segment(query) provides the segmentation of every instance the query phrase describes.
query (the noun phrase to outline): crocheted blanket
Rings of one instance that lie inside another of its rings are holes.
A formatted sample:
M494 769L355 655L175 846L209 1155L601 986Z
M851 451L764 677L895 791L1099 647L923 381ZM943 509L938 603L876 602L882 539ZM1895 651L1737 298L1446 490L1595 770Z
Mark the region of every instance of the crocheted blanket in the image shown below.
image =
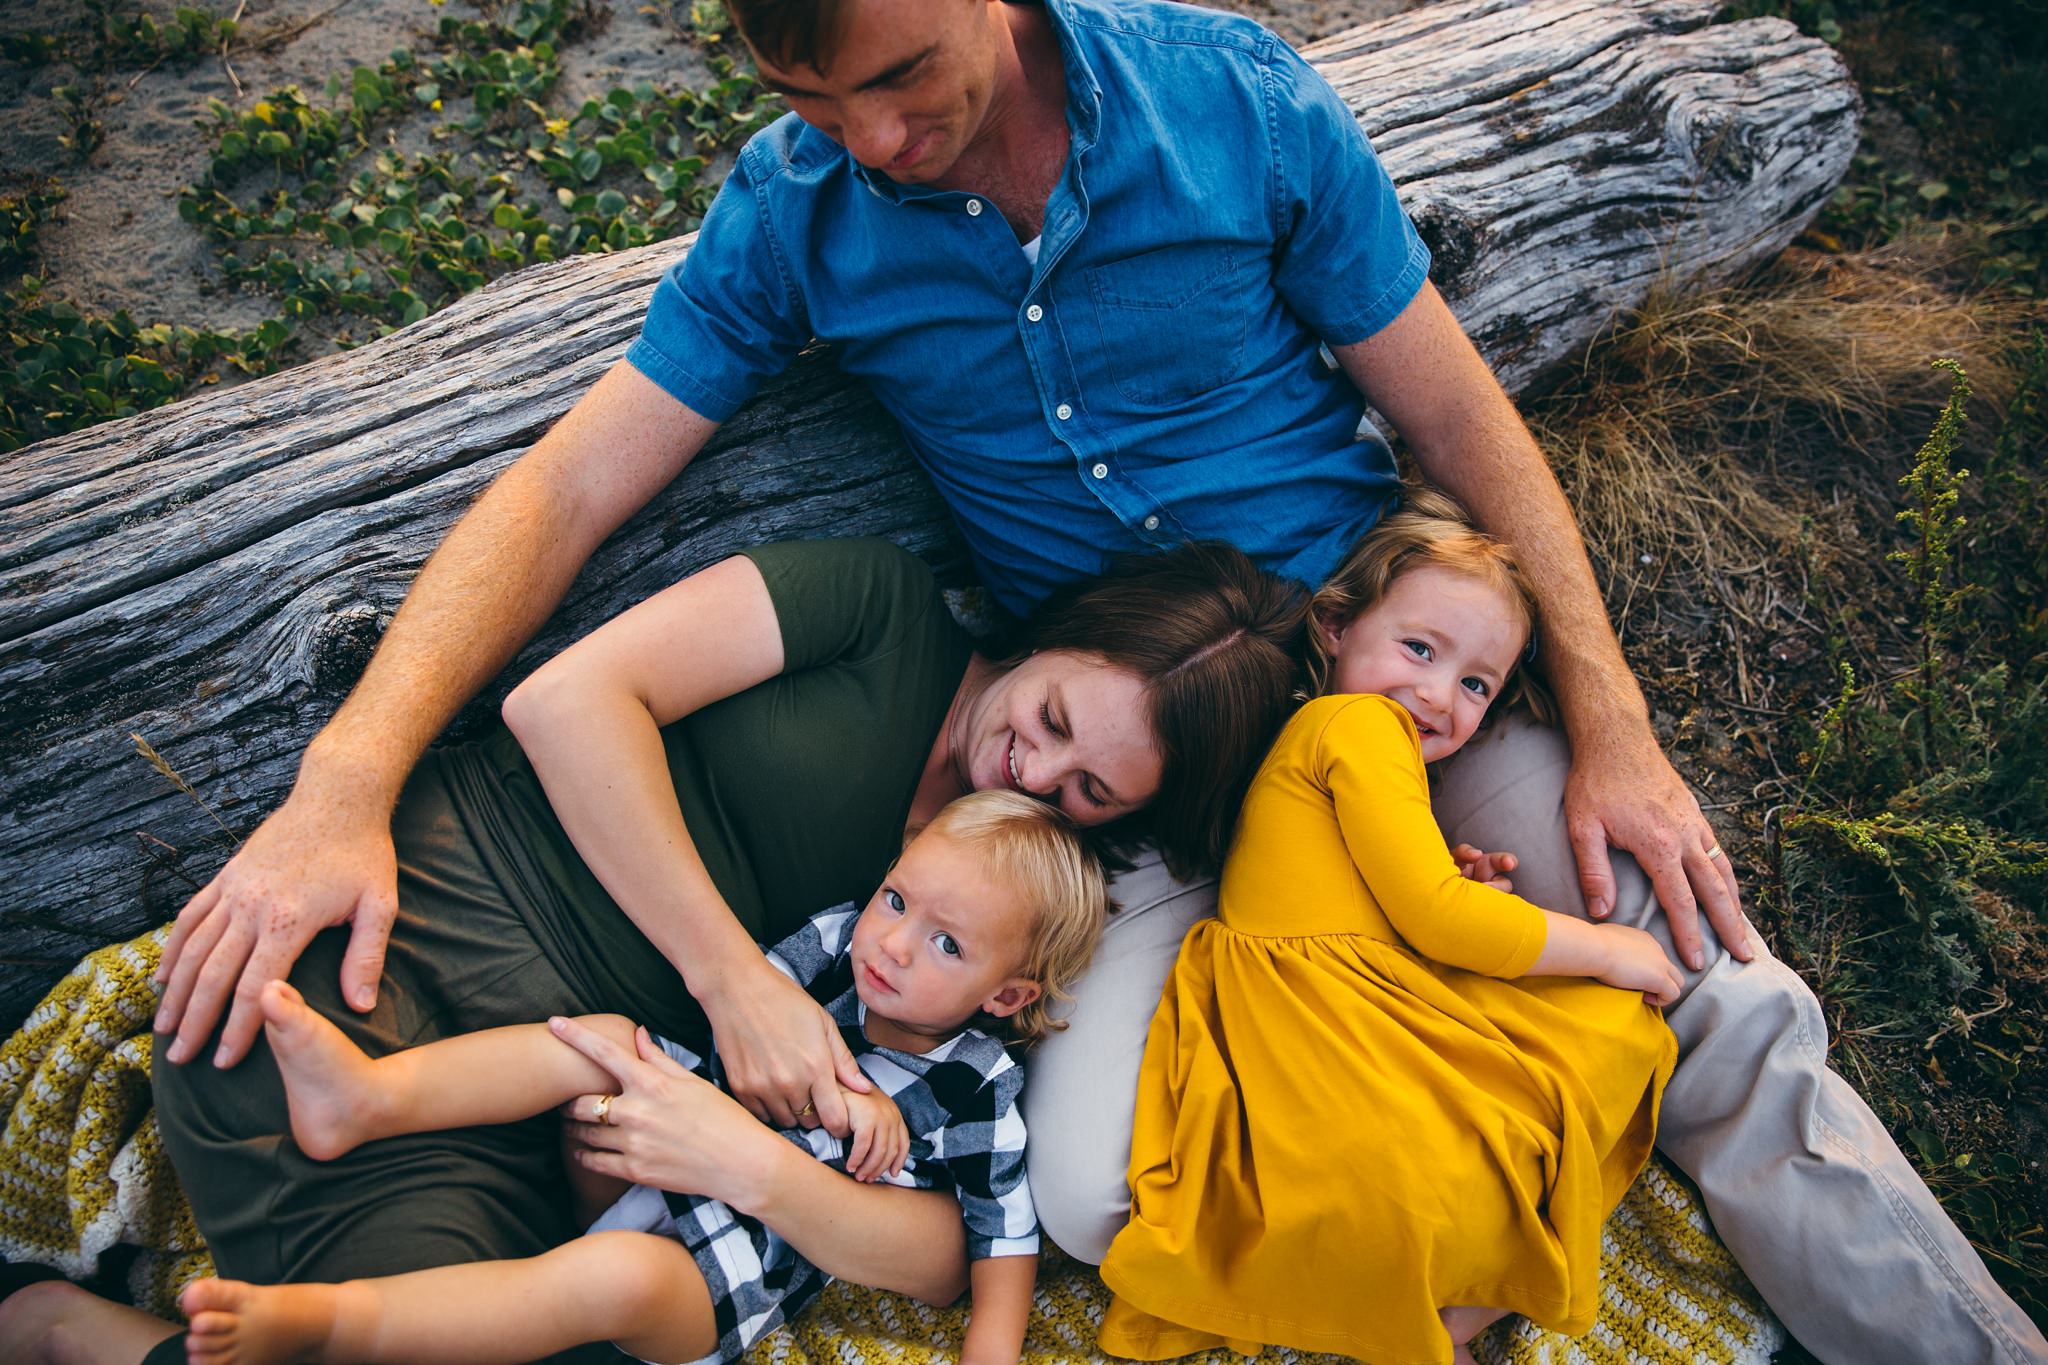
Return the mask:
M162 929L91 954L50 993L0 1052L0 1257L49 1263L78 1279L96 1274L112 1247L135 1247L127 1278L132 1300L149 1311L174 1319L176 1294L189 1281L211 1273L211 1263L161 1144L149 1100L150 1022L157 1000L150 980L167 932ZM1495 1365L1764 1365L1786 1337L1712 1231L1696 1192L1659 1160L1637 1182L1604 1229L1601 1316L1587 1336L1569 1340L1512 1318L1475 1343L1475 1355ZM749 1353L754 1365L823 1365L844 1360L922 1362L952 1359L965 1328L964 1308L934 1309L891 1294L838 1283L796 1323L775 1333ZM1024 1355L1027 1365L1099 1359L1093 1345L1108 1293L1090 1267L1052 1254L1044 1264ZM1258 1357L1259 1365L1278 1365L1314 1358L1276 1347ZM1206 1365L1238 1365L1244 1358L1221 1350L1192 1358Z

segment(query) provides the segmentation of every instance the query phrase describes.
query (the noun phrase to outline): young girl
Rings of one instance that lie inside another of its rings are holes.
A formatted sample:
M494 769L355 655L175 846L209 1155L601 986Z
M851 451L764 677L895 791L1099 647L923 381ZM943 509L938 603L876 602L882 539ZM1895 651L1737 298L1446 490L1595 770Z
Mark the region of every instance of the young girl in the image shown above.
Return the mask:
M1129 1169L1133 1212L1101 1269L1115 1294L1099 1342L1111 1354L1155 1360L1225 1343L1248 1353L1268 1342L1389 1362L1469 1360L1463 1343L1506 1311L1573 1334L1590 1329L1597 1306L1600 1225L1646 1161L1676 1044L1655 1007L1677 998L1681 978L1649 934L1545 912L1490 884L1509 864L1467 849L1455 860L1432 819L1423 764L1457 752L1515 680L1535 628L1534 600L1505 547L1476 532L1446 497L1422 491L1356 548L1312 604L1322 696L1296 713L1250 789L1221 884L1219 917L1190 932L1150 1029Z
M967 1227L974 1303L963 1358L1009 1365L1020 1353L1035 1277L1038 1227L1025 1179L1020 1070L1000 1042L972 1026L989 1022L1028 1043L1055 1026L1046 1011L1088 963L1108 909L1103 871L1058 810L1022 794L987 790L952 802L910 843L864 910L828 910L777 946L770 957L833 1014L875 1093L844 1092L853 1130L843 1142L820 1129L789 1129L785 1136L859 1178L955 1189ZM207 1279L185 1291L189 1360L199 1362L522 1362L605 1339L646 1361L731 1360L814 1298L828 1278L755 1220L713 1200L609 1182L572 1169L581 1197L606 1210L584 1237L530 1260L463 1264L337 1285L259 1286ZM612 1086L611 1076L552 1035L556 1021L470 1033L371 1061L281 981L263 999L267 1033L287 1089L293 1137L309 1156L326 1161L375 1139L456 1126L517 1121ZM583 1020L631 1049L634 1024L612 1015ZM715 1081L717 1063L664 1040L675 1060Z

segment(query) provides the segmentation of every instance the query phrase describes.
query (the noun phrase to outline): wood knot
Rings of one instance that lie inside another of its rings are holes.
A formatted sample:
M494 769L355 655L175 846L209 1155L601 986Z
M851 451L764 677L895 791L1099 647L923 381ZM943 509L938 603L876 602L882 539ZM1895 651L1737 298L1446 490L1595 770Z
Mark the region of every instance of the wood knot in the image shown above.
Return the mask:
M310 655L312 684L318 691L342 694L352 687L361 674L390 620L390 614L368 603L358 603L341 608L322 619L314 630Z
M1746 184L1754 177L1759 157L1753 145L1754 133L1751 127L1725 109L1701 109L1689 120L1686 133L1693 161L1702 179L1734 184Z
M1478 225L1465 213L1440 201L1432 200L1418 205L1410 215L1416 229L1433 258L1429 276L1446 299L1456 299L1468 292L1472 283L1472 270L1481 252L1485 236Z

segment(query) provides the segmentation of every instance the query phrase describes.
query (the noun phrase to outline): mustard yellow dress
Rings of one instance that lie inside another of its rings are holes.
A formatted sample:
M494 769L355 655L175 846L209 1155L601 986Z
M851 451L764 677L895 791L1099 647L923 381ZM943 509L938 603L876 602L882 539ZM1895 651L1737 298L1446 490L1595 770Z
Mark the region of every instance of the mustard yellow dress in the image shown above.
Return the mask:
M1568 1334L1589 1330L1597 1308L1600 1227L1650 1155L1658 1100L1675 1061L1675 1040L1658 1012L1635 993L1578 978L1523 978L1546 941L1545 913L1516 897L1461 877L1432 818L1415 725L1402 707L1380 696L1341 696L1312 701L1288 724L1250 789L1221 886L1219 917L1190 931L1150 1028L1137 1103L1131 1165L1132 1215L1101 1268L1114 1295L1098 1344L1114 1355L1156 1360L1225 1344L1252 1354L1264 1343L1346 1354L1382 1364L1451 1361L1453 1349L1436 1311L1451 1304L1501 1307Z

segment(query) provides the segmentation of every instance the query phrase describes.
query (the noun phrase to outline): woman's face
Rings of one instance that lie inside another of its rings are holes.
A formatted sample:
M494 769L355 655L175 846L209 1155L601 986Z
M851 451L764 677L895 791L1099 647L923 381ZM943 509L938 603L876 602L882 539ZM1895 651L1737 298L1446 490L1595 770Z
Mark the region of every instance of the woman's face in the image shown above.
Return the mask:
M966 705L952 743L954 767L967 791L1012 788L1054 803L1079 825L1096 825L1117 819L1145 805L1159 791L1163 762L1152 731L1144 687L1138 678L1094 655L1046 650L993 677Z

